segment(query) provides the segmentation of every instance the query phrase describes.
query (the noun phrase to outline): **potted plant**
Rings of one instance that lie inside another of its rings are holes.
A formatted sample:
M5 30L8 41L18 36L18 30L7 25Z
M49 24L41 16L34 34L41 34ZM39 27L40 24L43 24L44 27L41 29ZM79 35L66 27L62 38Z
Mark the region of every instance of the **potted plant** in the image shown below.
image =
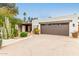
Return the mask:
M75 33L72 33L73 38L78 38L78 32L73 32Z
M39 34L39 29L37 28L35 28L34 31L35 34Z

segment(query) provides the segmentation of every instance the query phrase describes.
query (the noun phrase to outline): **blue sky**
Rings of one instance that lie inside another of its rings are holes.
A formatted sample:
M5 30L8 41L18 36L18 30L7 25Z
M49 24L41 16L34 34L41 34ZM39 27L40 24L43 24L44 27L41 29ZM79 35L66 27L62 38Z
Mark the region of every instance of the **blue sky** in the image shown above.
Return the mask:
M27 17L29 16L33 17L44 18L50 17L48 16L54 17L66 15L77 13L79 14L79 4L77 3L18 3L17 5L19 9L19 15L16 17L23 18L23 12L26 12L27 13Z

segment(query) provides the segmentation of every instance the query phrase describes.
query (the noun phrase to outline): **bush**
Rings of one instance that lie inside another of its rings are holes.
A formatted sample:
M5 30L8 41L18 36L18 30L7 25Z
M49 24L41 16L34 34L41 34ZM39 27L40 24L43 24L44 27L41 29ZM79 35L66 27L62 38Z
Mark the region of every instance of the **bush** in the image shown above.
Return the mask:
M75 33L72 33L73 38L78 38L78 32L73 32Z
M20 37L27 37L28 33L26 32L21 32L20 35Z
M37 28L35 28L34 31L35 34L39 34L39 29Z
M18 35L18 30L16 29L14 29L13 33L14 37L17 37Z

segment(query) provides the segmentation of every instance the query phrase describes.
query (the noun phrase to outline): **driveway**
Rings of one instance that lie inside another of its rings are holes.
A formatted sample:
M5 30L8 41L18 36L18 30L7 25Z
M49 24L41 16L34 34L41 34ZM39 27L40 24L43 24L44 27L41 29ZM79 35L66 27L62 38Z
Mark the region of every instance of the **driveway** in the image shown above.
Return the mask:
M1 49L0 50L0 55L3 56L7 56L7 55L11 56L9 55L14 56L55 56L53 55L58 56L62 55L60 56L64 55L62 56L67 55L65 56L69 55L67 56L72 55L79 55L79 38L76 39L67 37L68 36L63 36L51 35L47 35L41 34L43 35L33 35L27 39L22 40L18 42L11 44L7 46L5 46Z

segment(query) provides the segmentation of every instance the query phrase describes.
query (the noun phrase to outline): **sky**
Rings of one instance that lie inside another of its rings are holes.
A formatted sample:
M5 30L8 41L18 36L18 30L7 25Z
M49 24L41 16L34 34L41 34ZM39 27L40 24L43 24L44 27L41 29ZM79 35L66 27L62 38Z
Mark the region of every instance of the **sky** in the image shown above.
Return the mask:
M79 4L77 3L18 3L16 4L19 9L19 15L18 13L17 17L23 19L23 12L26 12L27 13L27 17L29 16L32 17L36 17L44 19L42 18L48 18L49 16L54 17L60 16L69 15L76 13L79 14Z

